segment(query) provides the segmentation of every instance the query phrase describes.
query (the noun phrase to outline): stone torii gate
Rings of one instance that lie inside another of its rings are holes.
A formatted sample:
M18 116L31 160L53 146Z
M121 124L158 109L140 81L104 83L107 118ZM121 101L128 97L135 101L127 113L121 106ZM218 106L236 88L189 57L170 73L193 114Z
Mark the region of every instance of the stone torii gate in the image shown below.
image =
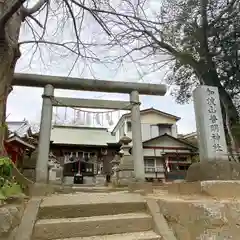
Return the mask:
M167 89L165 84L153 84L100 80L94 80L90 79L50 76L31 74L25 74L15 73L12 84L16 86L36 87L40 87L44 88L41 118L39 144L39 150L36 168L36 182L45 183L48 181L48 162L51 130L53 106L60 106L79 107L112 109L121 110L119 109L131 110L132 132L133 149L134 169L135 178L141 181L145 181L144 170L144 166L142 142L141 124L140 117L140 109L139 94L146 95L157 95L161 96L165 95ZM85 91L108 92L115 93L122 93L130 95L130 101L121 101L85 99L54 97L54 88L59 89L63 89Z

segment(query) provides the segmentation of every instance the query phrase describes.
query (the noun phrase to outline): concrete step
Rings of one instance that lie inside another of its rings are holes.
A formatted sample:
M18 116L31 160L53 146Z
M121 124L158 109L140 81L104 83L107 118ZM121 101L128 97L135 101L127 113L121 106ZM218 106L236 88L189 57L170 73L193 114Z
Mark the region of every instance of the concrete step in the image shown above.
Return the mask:
M120 234L104 235L100 236L82 237L73 238L57 239L60 240L160 240L163 238L152 231L146 231L144 232L140 232L126 233Z
M145 202L125 202L119 203L121 202L117 203L101 203L91 204L71 205L45 206L40 207L38 215L38 219L42 219L65 218L71 218L86 217L106 215L113 215L127 213L142 212L146 211L146 206Z
M144 231L148 231L152 229L152 217L145 213L130 213L126 214L109 215L88 217L74 218L48 219L44 219L36 221L35 227L33 233L33 240L49 240L65 238L87 237L99 235L119 234L124 233L137 232Z
M64 195L58 195L45 198L42 203L40 207L38 215L38 219L67 218L72 218L85 217L107 215L112 215L128 213L141 212L146 211L146 204L145 200L141 196L134 194L117 194L113 193L109 194L99 194L95 193L91 194L80 193L82 194Z

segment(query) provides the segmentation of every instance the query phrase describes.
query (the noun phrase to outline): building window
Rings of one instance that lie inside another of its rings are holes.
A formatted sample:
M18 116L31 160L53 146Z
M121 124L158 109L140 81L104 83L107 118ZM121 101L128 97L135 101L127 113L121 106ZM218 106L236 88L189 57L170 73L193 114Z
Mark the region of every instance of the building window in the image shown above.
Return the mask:
M165 172L164 165L163 167L163 162L162 158L146 158L145 160L144 158L145 173L161 173Z
M163 161L165 161L161 158L156 158L156 170L154 171L161 173L159 172L163 173L165 170L163 165Z
M132 130L132 126L131 122L127 122L127 132L131 132Z
M89 155L91 155L87 152L84 152L84 161L88 161L89 159Z
M171 126L163 124L159 124L158 126L158 130L159 136L166 134L172 135L171 134Z
M181 157L177 156L175 157L169 157L168 159L169 163L187 163L187 157Z
M155 159L144 159L145 168L145 172L149 172L147 173L151 172L155 172Z

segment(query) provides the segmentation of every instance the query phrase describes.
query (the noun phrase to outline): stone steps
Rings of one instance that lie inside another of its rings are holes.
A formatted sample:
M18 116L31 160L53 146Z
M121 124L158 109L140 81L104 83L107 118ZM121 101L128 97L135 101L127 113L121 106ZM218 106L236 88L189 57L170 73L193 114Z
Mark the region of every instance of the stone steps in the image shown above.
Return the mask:
M39 208L38 217L33 230L32 240L52 240L56 239L61 240L88 240L92 239L101 240L105 239L114 240L122 239L131 240L159 240L162 238L153 232L153 221L152 216L147 213L146 202L142 196L138 194L124 193L77 193L79 194L55 195L44 198Z
M154 232L152 231L147 231L143 232L137 232L129 233L117 234L97 236L85 237L70 238L60 239L56 239L59 240L161 240L162 238Z
M131 213L143 211L146 211L146 207L144 202L114 202L112 203L105 203L85 204L81 204L81 206L80 206L76 204L70 204L66 203L66 205L45 206L41 206L39 210L38 218L40 219L63 218L69 218L84 217L93 216L110 215L114 215L124 213Z
M145 213L130 213L126 214L108 215L88 217L74 218L48 219L43 219L36 222L33 237L34 240L46 240L62 238L77 237L85 237L99 235L104 235L143 231L148 231L152 229L152 217Z
M38 219L65 218L86 217L90 216L113 215L127 213L142 212L146 211L146 204L144 200L141 196L135 194L123 193L111 193L107 194L99 193L83 193L79 194L75 194L57 195L53 197L46 197L43 201L40 207L38 215Z

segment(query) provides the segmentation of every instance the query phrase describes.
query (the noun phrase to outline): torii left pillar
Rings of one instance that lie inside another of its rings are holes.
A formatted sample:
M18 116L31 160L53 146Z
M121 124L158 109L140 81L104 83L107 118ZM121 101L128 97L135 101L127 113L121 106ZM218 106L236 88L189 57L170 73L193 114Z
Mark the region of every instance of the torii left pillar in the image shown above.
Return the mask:
M143 154L142 138L140 114L140 108L139 95L138 91L132 91L130 95L130 101L133 105L132 106L131 112L132 132L133 151L134 167L134 171L135 179L138 181L145 181L144 161Z
M48 181L48 161L49 157L50 139L51 132L52 116L53 105L52 104L52 99L54 95L54 89L52 85L48 84L49 85L46 85L44 89L44 93L42 96L43 100L42 105L41 122L40 126L40 130L39 145L38 154L36 166L36 182L41 183L47 183Z

